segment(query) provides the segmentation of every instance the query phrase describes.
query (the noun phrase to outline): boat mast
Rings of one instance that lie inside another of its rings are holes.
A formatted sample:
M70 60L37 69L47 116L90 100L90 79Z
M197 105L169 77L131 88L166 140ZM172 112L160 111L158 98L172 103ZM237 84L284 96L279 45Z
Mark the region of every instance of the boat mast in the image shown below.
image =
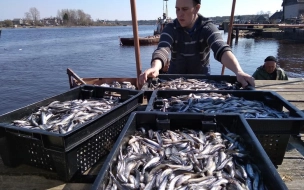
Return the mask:
M166 13L166 17L168 18L168 12L167 1L169 0L162 0L164 1L163 6L163 13ZM164 5L166 1L166 12L164 9Z

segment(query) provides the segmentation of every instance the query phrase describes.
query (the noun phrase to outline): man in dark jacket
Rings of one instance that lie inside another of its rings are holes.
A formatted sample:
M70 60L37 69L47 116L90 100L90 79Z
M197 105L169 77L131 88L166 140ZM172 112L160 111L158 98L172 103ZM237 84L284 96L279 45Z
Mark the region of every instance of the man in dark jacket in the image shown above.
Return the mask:
M285 74L284 70L278 67L277 66L277 62L276 58L272 56L268 56L264 61L264 65L261 66L257 68L257 69L252 76L257 80L288 80L288 76Z
M171 55L170 65L168 74L210 74L210 64L209 66L210 48L214 53L214 57L226 67L235 73L237 80L242 84L243 88L249 84L255 87L254 78L249 75L244 73L238 61L234 55L229 45L223 41L222 37L220 32L214 24L199 14L198 13L200 6L200 0L176 0L176 10L177 19L175 19L173 23L168 23L162 32L158 46L152 56L151 67L141 74L139 80L139 84L141 85L145 83L148 77L157 77L160 71L168 62L170 55Z

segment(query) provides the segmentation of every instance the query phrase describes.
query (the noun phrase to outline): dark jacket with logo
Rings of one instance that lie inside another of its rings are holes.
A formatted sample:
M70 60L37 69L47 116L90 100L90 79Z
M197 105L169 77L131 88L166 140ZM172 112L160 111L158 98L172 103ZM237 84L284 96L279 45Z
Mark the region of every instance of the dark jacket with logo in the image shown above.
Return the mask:
M193 31L189 33L185 28L181 27L181 26L176 18L173 23L168 23L162 32L159 43L157 48L154 52L152 56L152 61L156 59L161 60L163 67L170 60L170 66L168 72L170 74L210 74L210 64L209 66L210 48L213 51L215 59L220 62L222 56L225 51L232 51L228 44L224 42L221 34L217 27L207 19L200 15L199 15L195 25ZM170 59L171 54L171 61Z
M273 74L276 76L272 77L272 74L267 73L266 70L265 70L263 65L257 68L257 69L252 76L256 79L254 80L288 80L288 76L285 74L284 70L278 67L275 70Z

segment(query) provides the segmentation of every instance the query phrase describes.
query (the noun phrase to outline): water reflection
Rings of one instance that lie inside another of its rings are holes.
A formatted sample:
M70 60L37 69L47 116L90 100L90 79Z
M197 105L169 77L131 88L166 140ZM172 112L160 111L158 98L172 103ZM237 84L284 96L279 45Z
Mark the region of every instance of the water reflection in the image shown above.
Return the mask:
M304 51L304 47L302 43L298 43L287 41L282 41L284 40L280 41L279 40L278 53L278 60L280 67L284 68L284 69L287 73L289 77L304 77L304 64L303 66L304 61L304 57L303 53Z

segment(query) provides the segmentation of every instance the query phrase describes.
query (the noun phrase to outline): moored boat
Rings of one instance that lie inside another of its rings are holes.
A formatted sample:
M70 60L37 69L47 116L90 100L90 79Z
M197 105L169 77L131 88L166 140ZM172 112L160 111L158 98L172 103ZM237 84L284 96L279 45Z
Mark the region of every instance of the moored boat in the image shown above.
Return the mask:
M137 79L135 78L126 78L128 77L116 78L93 77L87 78L81 78L74 72L69 68L67 68L68 80L69 80L70 88L73 88L83 84L92 85L97 85L99 86L107 84L112 84L116 82L120 83L121 84L131 85L135 86L136 89L138 89L137 84Z
M152 36L140 37L139 40L139 45L151 45L158 44L160 37L160 35L162 31L166 24L172 22L171 18L169 16L168 18L167 1L169 0L164 0L164 4L166 1L166 13L164 9L163 12L163 18L159 17L157 20L156 27ZM126 38L128 37L123 37L125 38L119 38L120 40L120 45L133 46L134 44L134 38L132 37Z
M139 44L142 45L153 45L158 43L160 38L160 35L152 35L154 36L150 36L139 38ZM120 38L120 45L123 45L130 46L134 45L134 38L130 38L132 37L128 38Z

